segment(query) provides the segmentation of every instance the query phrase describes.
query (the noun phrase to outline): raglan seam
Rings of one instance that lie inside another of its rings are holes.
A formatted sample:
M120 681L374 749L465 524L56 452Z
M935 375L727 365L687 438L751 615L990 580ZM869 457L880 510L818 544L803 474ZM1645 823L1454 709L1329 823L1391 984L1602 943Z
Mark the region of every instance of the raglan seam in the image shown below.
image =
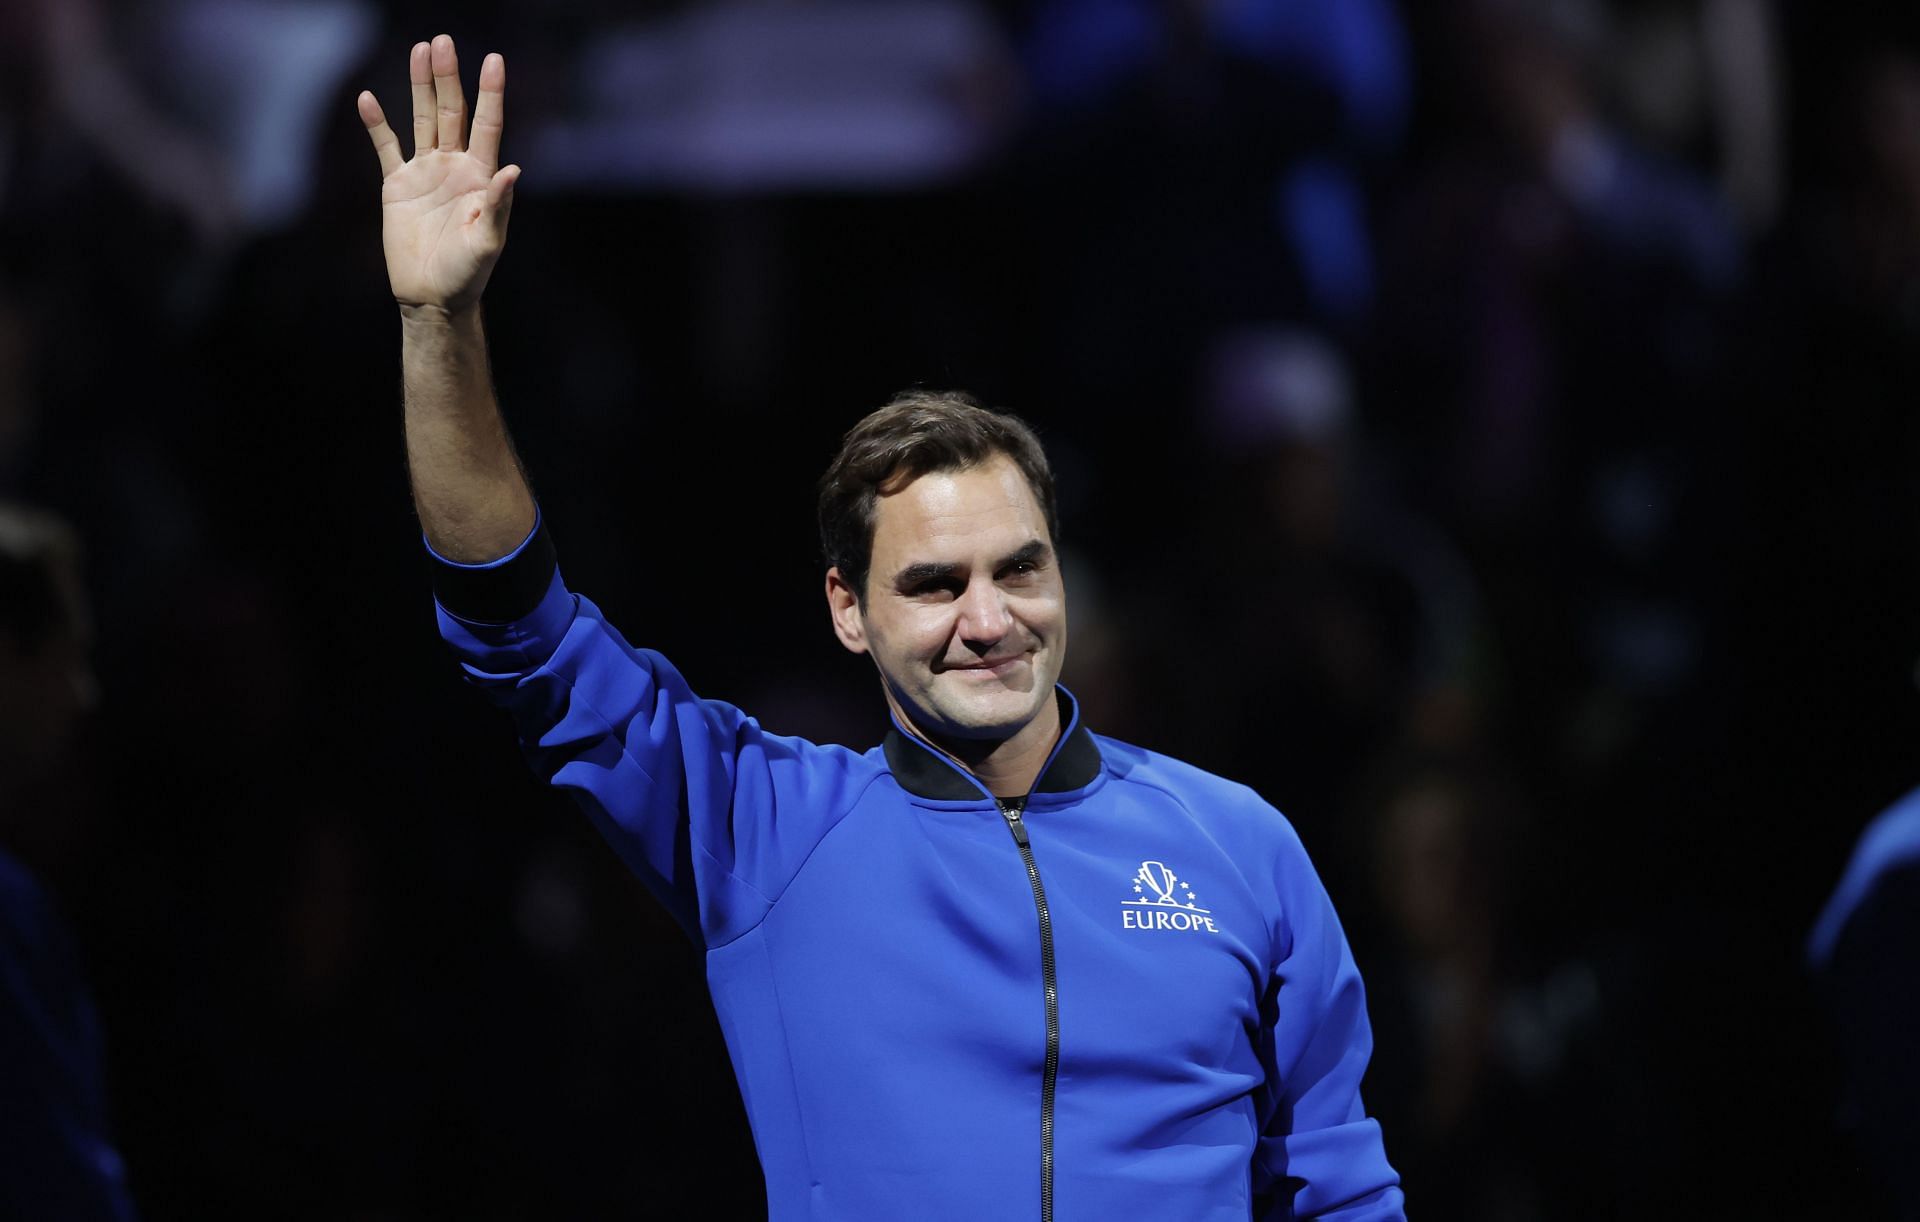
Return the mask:
M580 706L591 713L600 721L609 737L619 744L621 754L638 769L650 785L658 787L659 783L656 777L631 751L624 737L616 731L611 721L582 688L566 675L555 669L548 663L537 669L545 669L564 684L569 694L578 698ZM720 869L724 876L744 887L762 900L770 909L773 901L751 883L723 864L702 841L695 828L694 821L690 816L686 820L689 844Z
M862 784L847 800L847 805L834 817L830 827L813 841L812 846L806 849L806 853L797 867L793 867L793 872L787 875L787 880L780 885L780 895L775 895L766 899L766 910L755 923L755 929L774 913L774 909L799 877L814 860L814 853L820 852L820 846L827 842L834 832L838 832L854 809L866 795L883 776L891 776L891 772L884 769L879 769L866 779L866 784Z
M660 784L653 773L632 752L624 736L617 732L612 721L580 685L553 665L578 621L578 595L574 594L575 615L548 658L535 666L518 682L524 682L544 671L564 685L569 695L600 722L609 738L618 743L622 755L654 786ZM689 816L686 821L689 842L728 879L746 889L762 902L764 910L754 922L723 942L707 944L710 950L720 949L759 928L778 904L779 895L771 896L721 862L706 844ZM876 769L832 818L830 826L818 837L781 887L781 895L804 870L825 840L845 822L846 817L880 778L891 774L883 767ZM662 686L648 667L650 680L657 692Z

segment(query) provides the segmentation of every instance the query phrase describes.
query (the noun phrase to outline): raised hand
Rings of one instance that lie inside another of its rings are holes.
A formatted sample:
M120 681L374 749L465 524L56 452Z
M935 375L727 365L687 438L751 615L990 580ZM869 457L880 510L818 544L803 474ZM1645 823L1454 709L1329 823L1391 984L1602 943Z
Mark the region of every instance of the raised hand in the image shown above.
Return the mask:
M412 47L408 66L412 92L414 155L406 160L374 94L364 90L357 98L358 112L372 139L382 170L383 243L392 292L401 306L431 306L458 313L478 300L503 247L518 165L497 166L503 116L505 71L503 56L489 53L482 65L470 144L467 138L467 112L452 38L443 34Z

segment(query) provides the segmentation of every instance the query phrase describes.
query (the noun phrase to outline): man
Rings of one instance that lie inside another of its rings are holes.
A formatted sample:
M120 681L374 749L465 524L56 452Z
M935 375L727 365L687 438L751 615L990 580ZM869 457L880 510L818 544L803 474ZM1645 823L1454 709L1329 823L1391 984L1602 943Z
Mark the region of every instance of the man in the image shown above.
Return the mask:
M71 829L49 820L33 796L35 787L55 777L82 721L97 701L97 687L88 657L91 631L80 578L78 537L66 522L42 510L0 501L0 1218L129 1219L135 1216L121 1159L109 1133L101 1028L72 931L36 870L57 856Z
M908 394L855 426L822 483L820 509L832 626L845 647L874 659L895 729L867 754L771 734L731 705L700 700L661 654L632 647L587 598L569 592L489 388L477 300L502 247L517 167L497 167L505 66L497 54L484 61L470 147L453 43L443 35L411 51L415 154L407 161L370 92L357 103L383 165L384 250L402 324L409 474L433 564L439 626L471 680L512 713L534 770L571 791L614 848L705 948L709 985L758 1145L772 1220L1111 1219L1145 1211L1184 1222L1255 1217L1401 1218L1401 1192L1357 1091L1371 1048L1360 980L1329 902L1288 823L1248 789L1089 731L1057 678L1067 638L1050 473L1027 426L952 395Z

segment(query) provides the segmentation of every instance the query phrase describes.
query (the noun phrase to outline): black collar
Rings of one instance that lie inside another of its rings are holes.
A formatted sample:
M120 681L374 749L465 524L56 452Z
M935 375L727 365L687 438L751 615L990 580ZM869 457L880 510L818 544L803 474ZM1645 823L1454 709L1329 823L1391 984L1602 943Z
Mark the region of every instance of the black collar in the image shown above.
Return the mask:
M882 746L889 767L901 787L916 796L939 800L973 801L982 798L985 789L977 779L919 740L903 732L896 722L889 730ZM1086 786L1098 775L1102 759L1092 735L1079 720L1077 702L1064 687L1055 685L1065 737L1034 784L1034 793L1066 792Z

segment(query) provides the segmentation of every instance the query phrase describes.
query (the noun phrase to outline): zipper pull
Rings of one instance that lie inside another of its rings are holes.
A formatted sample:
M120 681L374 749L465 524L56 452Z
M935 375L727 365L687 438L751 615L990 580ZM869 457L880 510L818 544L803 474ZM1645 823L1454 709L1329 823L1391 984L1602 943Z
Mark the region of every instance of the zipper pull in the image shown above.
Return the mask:
M1014 799L995 799L1018 845L1024 848L1029 846L1029 839L1022 817L1023 801Z

